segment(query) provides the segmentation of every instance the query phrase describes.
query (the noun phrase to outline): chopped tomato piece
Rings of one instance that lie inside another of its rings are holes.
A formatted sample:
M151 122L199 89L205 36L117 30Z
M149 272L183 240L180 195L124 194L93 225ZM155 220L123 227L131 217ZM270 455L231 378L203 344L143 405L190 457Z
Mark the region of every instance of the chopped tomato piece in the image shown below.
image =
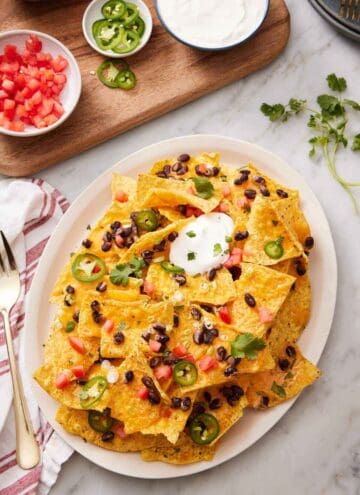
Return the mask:
M38 128L42 128L46 127L46 123L45 122L39 115L35 115L32 119L33 124Z
M158 380L163 379L167 379L171 377L172 375L172 370L171 366L167 365L160 365L155 371L155 376Z
M85 354L86 353L86 349L82 340L78 337L69 336L68 339L69 342L72 348L77 352L81 354Z
M224 306L219 309L219 316L223 322L227 324L231 324L231 316L227 306Z
M186 207L186 211L185 216L188 218L194 215L194 208L190 207L192 206L187 205Z
M36 34L31 34L29 38L26 41L26 47L29 52L40 52L42 48L42 43L41 41Z
M237 201L237 205L239 209L250 208L251 208L252 201L245 197L241 198L240 197Z
M76 365L78 366L74 366L71 370L73 374L76 378L84 378L85 376L85 371L84 366L80 365Z
M122 422L118 422L113 429L114 433L120 437L121 439L125 439L127 436L126 432L125 434L124 424Z
M55 76L53 78L55 84L60 85L65 85L67 78L65 74L55 74Z
M199 366L202 371L206 372L218 366L218 361L210 356L204 356L199 362Z
M259 312L259 316L261 323L270 323L273 319L273 315L269 309L265 307L259 307L258 312Z
M161 348L162 344L159 342L155 340L151 339L149 342L149 346L151 351L155 352L159 352Z
M225 197L229 197L231 194L231 189L229 185L228 184L224 184L222 187L223 196Z
M41 117L45 117L51 113L53 109L54 105L54 101L52 99L48 98L43 98L40 106L38 109L38 113Z
M0 99L5 99L9 97L7 96L9 96L7 92L3 90L0 90Z
M116 236L115 234L115 242L118 247L123 246L124 242L124 238L121 235L117 234Z
M100 266L96 264L93 269L92 272L93 273L97 273L101 271L101 267Z
M22 132L25 130L25 126L23 122L19 121L15 122L10 122L9 127L10 130L18 132Z
M223 213L227 212L229 210L229 206L224 202L221 202L219 205L219 211Z
M47 126L49 126L53 124L54 123L59 120L59 117L53 114L51 114L44 117L44 120Z
M2 88L9 93L13 93L15 90L15 83L12 81L8 79L4 79L2 83Z
M62 389L66 387L70 382L70 379L69 374L66 370L62 372L61 372L57 375L55 380L55 384L57 388Z
M204 213L201 209L197 208L196 209L195 207L194 212L195 217L198 217L204 214Z
M128 196L124 191L120 190L115 193L115 199L120 202L123 203L128 201Z
M143 288L144 292L151 297L154 294L155 290L155 285L151 282L146 280L144 283Z
M113 331L114 327L114 321L110 319L107 319L102 327L105 332L110 333Z
M55 71L56 72L60 72L64 70L68 65L68 61L61 55L57 55L53 60L50 61L51 65Z
M185 361L188 361L195 364L195 359L193 355L191 354L187 354L184 358Z
M180 343L176 345L172 351L175 356L177 357L181 357L186 356L187 352L187 349L184 344Z
M137 395L140 399L145 400L148 398L149 394L149 390L146 387L142 387L138 390Z
M202 163L198 165L198 170L203 174L205 174L207 172L207 168L206 164Z
M4 48L4 55L7 60L10 61L16 60L18 55L16 46L11 44L7 44Z

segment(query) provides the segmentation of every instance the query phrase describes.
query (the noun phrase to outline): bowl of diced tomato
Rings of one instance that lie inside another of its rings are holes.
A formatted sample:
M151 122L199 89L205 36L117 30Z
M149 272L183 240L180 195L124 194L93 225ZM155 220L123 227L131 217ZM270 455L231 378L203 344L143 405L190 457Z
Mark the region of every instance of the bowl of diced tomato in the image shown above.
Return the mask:
M69 116L77 105L81 91L81 76L79 66L69 49L56 39L46 34L30 30L14 30L0 33L0 132L7 135L24 137L40 135L50 131L62 124Z

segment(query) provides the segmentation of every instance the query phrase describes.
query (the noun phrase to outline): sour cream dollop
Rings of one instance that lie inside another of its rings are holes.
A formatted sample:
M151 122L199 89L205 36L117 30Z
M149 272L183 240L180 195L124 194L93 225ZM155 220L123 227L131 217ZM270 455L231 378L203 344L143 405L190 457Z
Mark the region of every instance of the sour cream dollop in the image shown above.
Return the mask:
M227 239L232 235L234 228L234 223L230 216L223 213L209 213L200 216L181 230L177 238L171 245L169 258L171 263L182 268L190 275L203 274L225 262L228 257L229 244Z
M204 48L221 48L230 46L243 40L253 33L260 25L265 15L268 5L268 0L214 0L158 0L157 5L160 16L167 28L183 41Z

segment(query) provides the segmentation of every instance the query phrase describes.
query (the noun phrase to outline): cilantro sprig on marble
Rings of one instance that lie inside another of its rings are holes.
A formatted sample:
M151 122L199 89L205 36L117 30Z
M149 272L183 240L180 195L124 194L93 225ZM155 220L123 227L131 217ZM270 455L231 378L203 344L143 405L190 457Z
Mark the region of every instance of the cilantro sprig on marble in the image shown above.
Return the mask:
M334 74L329 74L327 77L328 88L336 94L320 94L317 99L318 109L313 109L307 106L307 100L291 98L286 105L279 103L272 105L265 103L261 104L261 111L272 122L278 121L285 122L293 116L305 112L310 112L308 127L312 129L314 136L309 139L311 146L309 157L315 156L317 149L322 152L330 172L337 181L350 196L355 212L359 213L358 205L351 188L360 186L360 182L351 182L344 179L339 175L336 166L336 153L340 147L348 148L349 140L346 133L348 121L348 109L360 111L360 103L351 99L343 98L343 94L347 88L347 81L342 77L338 77ZM356 134L352 139L351 149L355 152L360 151L360 134Z
M256 337L250 333L245 333L237 336L231 344L231 355L235 358L245 358L253 360L257 358L257 352L265 348L266 344L264 340Z
M121 285L124 287L128 286L129 277L133 276L137 278L141 278L143 269L146 265L143 259L133 257L126 263L118 264L115 268L111 270L109 277L111 282L115 285Z

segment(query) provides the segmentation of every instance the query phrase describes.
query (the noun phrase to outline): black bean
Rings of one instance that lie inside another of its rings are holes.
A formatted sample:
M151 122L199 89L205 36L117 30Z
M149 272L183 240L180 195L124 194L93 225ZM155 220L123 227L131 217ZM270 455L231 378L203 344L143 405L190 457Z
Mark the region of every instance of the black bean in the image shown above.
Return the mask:
M152 328L156 331L162 334L164 334L166 331L166 326L162 324L157 322L152 324Z
M204 413L206 409L203 403L199 402L195 402L193 406L192 414L193 412L195 416L196 415L202 414Z
M163 359L159 356L154 356L150 359L149 364L152 369L155 368L161 364L162 360Z
M120 234L121 236L121 237L125 238L129 237L132 233L132 228L130 225L129 227L123 228Z
M294 347L292 346L287 346L285 351L287 355L287 356L291 357L295 357L296 355L296 351Z
M193 335L193 340L195 344L199 345L203 344L204 340L204 333L203 331L198 329L197 331L196 329Z
M219 347L218 347L216 351L217 359L220 362L225 360L226 359L226 355L227 351L226 351L225 347L221 346Z
M232 395L232 391L230 387L229 387L226 386L221 389L221 392L225 398L226 398Z
M184 154L179 155L177 159L178 161L182 162L186 162L190 160L190 155L186 153L182 153Z
M186 164L182 163L180 167L177 169L176 174L181 176L182 175L186 174L188 171L188 166Z
M224 375L228 377L229 376L230 376L236 373L236 369L233 367L230 366L226 368L224 372Z
M145 386L146 387L150 389L155 387L154 383L151 377L146 375L142 377L142 382Z
M73 313L73 320L78 323L79 322L80 312L81 311L77 311Z
M249 235L248 231L240 231L236 232L234 237L235 241L241 241L247 239Z
M210 403L212 399L211 394L207 391L205 391L204 394L204 398L206 402Z
M209 313L213 313L213 307L209 305L203 304L200 305L202 309L203 309L207 312Z
M162 344L166 344L170 339L171 338L167 335L156 335L154 339Z
M302 276L306 274L306 268L304 264L300 261L297 261L295 265L296 267L296 271L299 276Z
M155 404L156 405L160 403L161 399L159 392L155 389L151 389L149 392L148 398L151 404Z
M77 384L82 386L86 384L87 383L87 379L85 378L78 378L76 381Z
M128 237L124 239L124 246L126 247L130 247L134 242L134 240L132 238Z
M235 396L231 395L226 398L228 403L231 407L233 407L237 404L238 400Z
M261 404L263 407L267 407L269 404L269 397L265 396L262 396L261 399Z
M232 279L235 281L239 279L240 277L242 272L241 267L237 266L232 266L234 267L229 268L229 270L232 276Z
M171 232L168 236L168 240L169 242L173 242L178 236L178 233L175 231Z
M239 361L237 360L240 358L235 358L231 355L227 357L226 361L229 366L235 368Z
M253 177L253 181L259 184L265 185L266 183L265 179L262 177L257 175Z
M163 168L163 170L164 174L168 177L171 173L171 166L169 165L165 165Z
M146 331L142 333L141 336L146 342L150 342L149 341L151 337L151 333L150 331Z
M164 178L167 179L168 177L163 171L159 171L161 172L156 173L156 176L160 178Z
M171 402L171 407L175 409L177 409L181 407L182 402L181 398L177 397L172 397Z
M121 226L121 223L118 221L114 221L110 226L111 230L114 231L118 230Z
M172 165L171 170L176 173L177 173L179 169L180 171L182 167L182 163L178 161L179 162L176 162Z
M216 276L217 272L216 268L213 268L208 272L207 277L210 282L214 280Z
M204 332L204 343L207 344L211 344L216 337L218 337L219 333L217 329L215 328L211 328L213 329L206 329Z
M82 241L82 245L86 248L87 248L87 249L91 247L92 243L92 241L88 239L85 239Z
M178 211L183 215L185 215L187 210L187 209L186 205L179 205L178 207Z
M95 300L91 302L90 306L92 311L99 311L100 309L100 303L96 300Z
M212 168L213 174L214 177L218 176L218 175L220 172L220 168L215 166L215 167Z
M308 238L307 236L304 242L305 247L308 249L312 249L314 245L314 238L312 236L308 236Z
M110 431L106 431L108 432L103 433L101 437L101 440L104 442L112 441L114 438L114 432Z
M150 263L152 259L154 254L153 251L149 250L144 250L141 254L141 255L145 262Z
M240 186L241 185L248 180L248 175L244 174L241 174L240 177L236 178L234 181L234 185Z
M214 398L209 404L209 409L213 410L218 409L221 407L221 403L219 398Z
M289 368L290 364L289 360L285 358L286 359L279 359L278 364L279 364L279 368L283 371L285 371Z
M124 378L123 383L127 383L131 382L134 378L134 374L132 370L129 370L124 373Z
M265 197L269 197L270 195L270 193L269 189L265 186L264 185L260 185L259 189L260 189L261 194Z
M208 320L209 321L205 321L202 326L202 329L205 331L213 328L213 326L214 326L212 322Z
M241 386L236 385L232 385L231 388L233 396L237 399L239 399L244 395L244 391Z
M104 323L105 319L105 317L100 313L96 311L92 313L93 321L94 319L95 323L100 324Z
M185 397L182 399L181 408L184 412L185 411L189 410L191 407L192 402L190 397Z
M112 241L112 234L110 232L106 231L103 236L102 238L105 243L107 241L110 242Z
M69 285L68 284L65 290L68 294L74 294L75 292L75 290L73 286Z
M107 290L107 286L106 282L103 281L99 283L96 287L96 291L100 292L101 293L106 291Z
M185 285L187 280L185 275L179 274L175 274L174 273L173 278L179 285L180 286Z
M191 310L191 314L192 318L198 321L201 319L202 315L201 311L197 308L196 307L192 307Z
M156 252L161 252L165 250L166 244L166 239L163 239L162 241L158 243L153 246L153 250Z
M203 171L204 165L205 164L198 164L200 165L196 165L195 170L196 174L200 176L203 176L207 173ZM206 167L205 170L207 170L207 167L205 166Z
M108 241L104 241L102 244L101 248L103 252L106 252L110 250L112 246L112 243Z
M176 357L174 354L170 353L169 355L164 357L163 359L163 363L171 366L178 363L180 360L181 362L181 358Z
M252 200L253 199L255 199L256 195L256 190L252 189L246 189L244 193L245 197Z
M178 314L174 313L173 318L173 324L174 328L177 328L178 327L180 323L180 319Z
M244 298L245 301L248 306L253 308L254 307L256 306L256 301L254 297L249 293L245 293Z
M241 171L240 169L240 173L247 176L248 177L251 173L251 171L246 169L242 169Z
M284 198L288 198L288 193L284 191L281 189L277 189L276 192L279 197Z
M122 344L124 342L125 338L124 334L120 331L114 334L114 342L117 344Z

